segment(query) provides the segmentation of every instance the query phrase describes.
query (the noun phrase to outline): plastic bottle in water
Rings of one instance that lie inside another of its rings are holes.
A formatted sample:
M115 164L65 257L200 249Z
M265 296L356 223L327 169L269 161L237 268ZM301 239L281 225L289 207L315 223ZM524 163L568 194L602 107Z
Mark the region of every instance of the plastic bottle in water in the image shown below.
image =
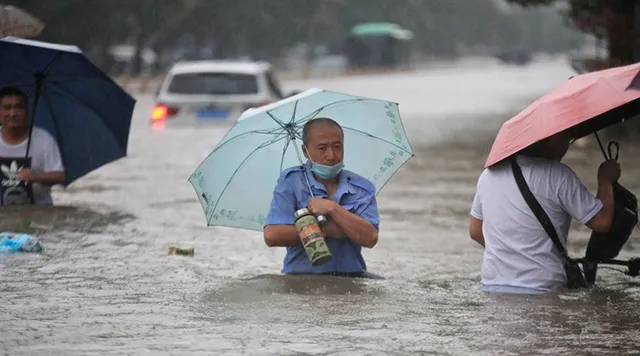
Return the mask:
M43 251L43 247L39 239L28 234L12 233L4 232L0 234L0 254L6 254L22 252L29 252L38 253Z

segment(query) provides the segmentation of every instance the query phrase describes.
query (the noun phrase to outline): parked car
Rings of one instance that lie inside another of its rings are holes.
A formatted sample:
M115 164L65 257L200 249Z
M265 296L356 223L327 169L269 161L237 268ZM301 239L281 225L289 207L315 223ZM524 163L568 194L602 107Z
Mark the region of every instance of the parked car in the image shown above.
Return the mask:
M183 124L222 121L234 121L247 109L264 105L277 101L285 97L273 71L271 64L264 62L252 62L209 60L180 62L176 63L168 72L156 95L156 104L151 113L151 120L154 125L160 123L164 125Z

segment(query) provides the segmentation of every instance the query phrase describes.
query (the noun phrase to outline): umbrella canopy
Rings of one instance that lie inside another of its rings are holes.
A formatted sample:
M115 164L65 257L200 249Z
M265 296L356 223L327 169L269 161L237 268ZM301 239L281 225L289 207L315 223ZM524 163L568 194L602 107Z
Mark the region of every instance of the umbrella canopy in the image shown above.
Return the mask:
M640 63L593 72L574 77L537 100L524 110L503 124L498 133L484 167L491 166L535 143L569 128L575 128L575 138L579 138L595 132L603 128L637 115L640 111L640 87L638 83L640 72Z
M300 151L302 129L305 123L316 117L328 117L338 122L344 130L344 158L345 168L368 179L374 183L378 192L397 170L413 156L401 119L397 103L361 97L319 89L311 89L304 92L272 104L245 112L206 159L202 162L189 179L195 190L205 213L208 225L227 226L262 231L264 223L278 178L285 168L302 164Z
M31 124L45 129L57 140L65 167L66 185L86 174L102 166L126 155L130 126L135 100L125 92L109 77L91 63L78 47L8 37L0 41L0 87L14 86L28 93L30 102Z
M39 20L22 9L9 5L0 5L0 38L8 36L23 37L34 37L39 35L44 28L44 24Z

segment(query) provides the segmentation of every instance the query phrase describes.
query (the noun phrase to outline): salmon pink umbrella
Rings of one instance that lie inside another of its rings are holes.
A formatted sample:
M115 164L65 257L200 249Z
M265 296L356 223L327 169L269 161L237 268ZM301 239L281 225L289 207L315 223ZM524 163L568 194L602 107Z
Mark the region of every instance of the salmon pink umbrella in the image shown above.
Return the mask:
M570 128L574 128L574 139L588 135L608 126L640 114L640 67L640 63L630 65L593 72L574 77L537 100L520 113L503 124L494 142L484 166L489 167L539 141Z
M44 24L41 21L25 11L19 8L9 5L0 5L0 38L11 36L16 37L35 37L39 35L44 28Z

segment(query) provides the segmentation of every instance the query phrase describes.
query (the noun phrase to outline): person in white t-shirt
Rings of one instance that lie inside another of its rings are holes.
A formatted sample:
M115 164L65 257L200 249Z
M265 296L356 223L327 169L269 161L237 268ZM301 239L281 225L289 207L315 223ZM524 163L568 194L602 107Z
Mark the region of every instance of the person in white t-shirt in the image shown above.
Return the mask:
M0 205L23 204L33 204L40 205L53 204L50 190L53 185L64 183L65 179L64 169L59 148L57 143L53 136L43 129L35 127L31 131L28 119L28 97L22 90L12 87L0 88ZM29 151L27 160L27 146Z
M481 275L481 290L488 292L519 293L528 294L545 293L565 290L566 276L559 252L527 204L518 187L509 162L504 161L484 170L478 179L477 188L470 214L470 237L484 247L484 254ZM559 237L565 247L572 217L596 232L609 232L613 216L613 192L612 183L620 177L620 167L615 160L607 160L598 169L598 190L596 198L589 192L570 168L560 162L569 148L572 138L571 130L566 130L531 146L518 153L516 160L530 189L553 223Z

